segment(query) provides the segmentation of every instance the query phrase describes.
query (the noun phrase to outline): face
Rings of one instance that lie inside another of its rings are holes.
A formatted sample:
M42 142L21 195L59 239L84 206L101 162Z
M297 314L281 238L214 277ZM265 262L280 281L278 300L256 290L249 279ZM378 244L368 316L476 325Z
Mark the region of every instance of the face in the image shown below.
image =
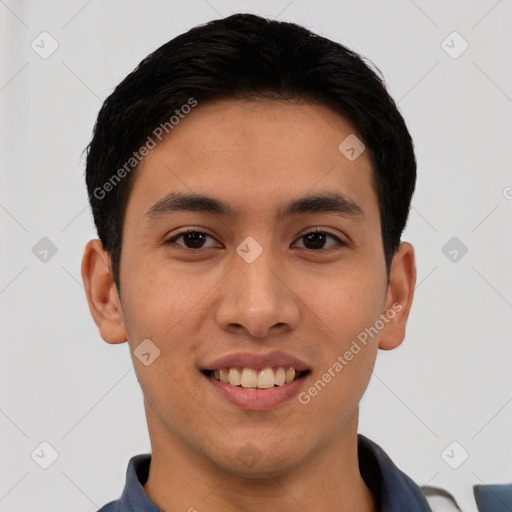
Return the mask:
M126 209L120 271L121 293L120 301L106 271L99 277L103 255L94 266L84 260L83 272L93 313L104 339L112 344L127 340L144 397L152 442L182 447L201 460L230 472L253 475L283 472L319 454L356 427L358 404L370 378L378 348L392 349L402 341L415 278L411 247L403 243L395 258L387 281L378 205L372 182L372 168L366 152L350 160L337 147L356 130L342 117L325 106L279 101L224 101L198 106L139 164ZM93 305L100 289L106 316Z

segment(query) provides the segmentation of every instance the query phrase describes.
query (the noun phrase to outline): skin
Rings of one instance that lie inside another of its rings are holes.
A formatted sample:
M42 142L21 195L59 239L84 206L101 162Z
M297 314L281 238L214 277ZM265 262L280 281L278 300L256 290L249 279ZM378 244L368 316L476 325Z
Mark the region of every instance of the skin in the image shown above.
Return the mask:
M359 472L357 453L358 404L368 384L378 349L389 350L398 347L404 339L416 278L413 246L403 242L395 254L387 280L377 199L372 183L372 167L365 151L351 162L337 149L340 142L355 131L348 121L324 105L269 100L247 101L225 100L198 106L139 164L126 210L120 274L121 298L113 282L109 257L98 240L91 240L86 247L81 270L91 313L105 342L115 344L128 341L136 374L142 388L152 448L151 468L145 491L161 510L248 511L274 510L318 512L328 510L376 512L375 501ZM402 307L377 335L307 404L300 404L296 396L272 411L245 411L224 400L209 384L199 370L213 358L240 351L263 353L277 348L303 359L312 370L301 390L306 390L344 353L361 332L396 303ZM239 217L229 221L204 212L177 212L148 222L146 211L171 191L204 193L221 199L239 211ZM276 222L273 215L280 204L312 192L340 192L361 207L363 216L341 216L328 212L298 214ZM160 348L160 356L147 367L132 352L147 337ZM236 253L237 246L250 235L264 250L250 265ZM165 241L189 227L210 235L198 249L185 236L166 246ZM324 245L314 246L302 237L321 227L345 243L326 237ZM237 456L248 442L259 458L251 467Z

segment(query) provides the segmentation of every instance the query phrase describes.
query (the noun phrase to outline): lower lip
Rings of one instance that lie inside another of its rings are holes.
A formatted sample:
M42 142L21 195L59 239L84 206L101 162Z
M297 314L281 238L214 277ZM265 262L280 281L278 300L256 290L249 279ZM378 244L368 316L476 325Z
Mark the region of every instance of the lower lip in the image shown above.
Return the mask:
M221 382L210 376L204 375L211 386L230 402L239 407L246 410L257 411L261 411L275 409L283 404L299 393L299 391L308 375L300 377L292 382L266 389L260 389L237 387Z

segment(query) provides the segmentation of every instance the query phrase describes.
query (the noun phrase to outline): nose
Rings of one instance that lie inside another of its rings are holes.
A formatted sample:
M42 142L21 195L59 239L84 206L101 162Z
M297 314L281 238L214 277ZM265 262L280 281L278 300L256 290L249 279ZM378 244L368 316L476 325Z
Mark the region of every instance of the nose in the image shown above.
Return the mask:
M256 338L265 338L296 328L300 318L299 298L293 293L293 285L286 282L285 274L272 256L270 252L264 250L260 256L250 264L237 255L232 270L226 275L221 288L221 300L216 312L216 319L219 327L228 332L242 334Z

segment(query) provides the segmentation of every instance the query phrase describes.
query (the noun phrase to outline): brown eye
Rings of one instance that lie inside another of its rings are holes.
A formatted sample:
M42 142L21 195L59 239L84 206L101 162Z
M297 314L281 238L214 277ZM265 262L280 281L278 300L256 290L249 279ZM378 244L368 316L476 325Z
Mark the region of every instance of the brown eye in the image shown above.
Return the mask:
M188 231L180 233L176 235L170 239L166 241L166 244L176 243L177 240L182 239L184 244L180 243L176 244L184 247L188 249L202 249L207 238L214 238L206 233L194 230L188 230Z
M338 245L345 245L338 237L326 231L317 230L319 231L314 231L301 236L299 240L304 240L304 248L317 251L320 250L328 250ZM326 248L325 245L328 238L334 239L336 243Z

